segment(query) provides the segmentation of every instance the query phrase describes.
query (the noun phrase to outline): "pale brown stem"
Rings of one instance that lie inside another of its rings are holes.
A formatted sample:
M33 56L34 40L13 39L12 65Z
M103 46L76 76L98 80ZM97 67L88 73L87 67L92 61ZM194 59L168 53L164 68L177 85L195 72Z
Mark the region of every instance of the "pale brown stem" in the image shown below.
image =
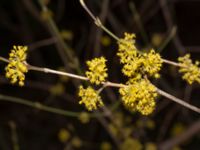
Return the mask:
M61 71L59 71L47 68L43 68L34 66L28 65L29 70L32 70L41 72L55 74L69 77L82 80L88 80L88 78L83 76L73 74Z
M66 76L77 79L88 81L89 79L86 77L78 75L73 74L60 71L53 70L48 68L43 68L32 66L29 65L29 69L32 70L38 71L46 73L50 73L60 75ZM187 108L196 112L200 113L200 109L199 108L192 105L172 95L170 95L170 94L163 91L158 88L157 87L157 92L161 95L181 105ZM126 85L118 83L114 83L109 81L101 83L107 87L112 87L121 88L126 86Z
M162 58L162 60L164 63L172 65L178 67L186 67L182 65L176 62L175 62L168 60Z
M174 96L169 94L170 93L166 93L166 92L161 90L157 88L157 92L161 95L179 104L185 107L198 113L200 113L200 108L194 106L184 101L183 100L178 98Z

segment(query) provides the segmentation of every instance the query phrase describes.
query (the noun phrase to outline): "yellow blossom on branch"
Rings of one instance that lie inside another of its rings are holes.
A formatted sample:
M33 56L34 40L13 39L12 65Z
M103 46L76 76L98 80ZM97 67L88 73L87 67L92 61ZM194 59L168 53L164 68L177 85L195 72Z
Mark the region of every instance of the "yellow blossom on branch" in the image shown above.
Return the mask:
M26 66L27 50L27 46L13 46L13 50L12 48L10 55L9 53L9 62L5 69L6 71L6 77L10 79L12 84L18 82L19 85L22 86L24 85L25 75L28 71L27 64Z
M118 49L117 56L121 57L120 58L120 61L123 65L122 72L123 74L129 77L131 77L135 75L135 73L139 67L140 63L141 64L140 60L138 56L137 49L135 45L135 34L124 33L124 38L120 39L120 41L118 43Z
M139 67L140 69L143 61L144 60L139 57L135 57L135 58L128 62L124 64L124 65L122 69L122 73L127 76L130 77L137 76L135 75L140 74L139 69Z
M127 76L132 78L136 76L139 77L138 75L146 75L153 76L157 78L159 77L158 71L159 72L162 66L162 60L160 54L156 53L155 50L152 49L149 53L143 53L138 50L135 45L135 36L136 35L132 34L125 33L123 39L120 39L119 43L118 41L118 46L119 46L117 54L120 58L120 62L123 64L122 73Z
M155 104L155 99L157 96L156 89L154 85L150 83L150 81L146 79L140 79L142 80L132 82L128 82L128 85L119 89L119 93L120 93L122 97L122 101L126 108L132 111L138 111L142 114L144 115L148 115L152 113L155 108L156 102Z
M193 64L191 59L190 58L190 54L186 54L185 56L181 57L178 58L179 63L181 67L180 66L179 72L183 73L183 74L182 78L188 82L190 84L191 84L196 81L196 82L200 83L200 73L199 62L197 61L196 60L195 64Z
M89 71L86 71L86 73L87 79L88 77L91 83L96 83L94 84L98 85L103 82L104 82L108 75L106 71L107 71L106 64L105 65L106 59L103 57L99 57L101 58L95 58L90 61L87 61L87 66L88 64Z
M89 87L85 89L81 86L80 86L79 90L79 94L78 94L81 99L79 102L79 104L84 104L86 108L86 109L90 111L95 110L99 107L102 107L104 105L100 96L98 95L100 94L91 87Z
M126 64L131 61L136 57L137 53L137 49L135 45L135 34L124 33L124 38L120 39L120 42L119 40L118 45L119 49L118 47L117 57L118 56L120 57L120 61L122 64Z
M158 72L159 72L162 66L163 61L162 60L160 54L155 52L156 51L152 49L149 53L144 53L143 55L143 59L142 64L143 62L143 67L144 71L148 73L150 76L154 76L156 78L160 77L159 76Z

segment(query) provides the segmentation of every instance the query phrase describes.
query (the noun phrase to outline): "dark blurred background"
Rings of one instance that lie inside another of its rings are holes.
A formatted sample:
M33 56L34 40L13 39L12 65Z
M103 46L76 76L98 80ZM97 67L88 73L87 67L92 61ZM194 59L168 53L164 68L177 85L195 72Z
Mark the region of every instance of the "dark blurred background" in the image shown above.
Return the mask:
M117 49L117 44L115 40L110 37L95 25L93 21L80 5L78 0L44 0L43 6L36 0L0 0L0 55L7 58L10 51L13 45L27 45L29 48L27 62L32 65L60 70L78 74L83 74L86 68L85 61L92 58L104 55L108 60L109 80L115 82L123 82L127 80L120 72L121 66L116 55ZM136 33L137 46L141 50L148 50L152 48L161 53L162 57L169 60L176 61L178 57L191 52L191 57L195 60L200 60L200 0L85 0L87 5L96 16L99 16L103 23L114 33L119 37L123 37L124 32ZM92 118L89 123L84 124L76 117L68 117L47 112L19 104L2 101L0 101L0 150L19 150L23 150L27 149L32 150L43 150L78 149L95 150L97 149L110 150L105 148L105 143L112 145L112 149L117 149L116 143L110 135L108 126L113 124L107 117L96 118ZM161 149L170 145L177 149L190 150L199 150L200 144L200 125L199 114L191 111L171 101L161 97L157 100L157 107L154 113L146 118L137 113L131 113L124 109L122 105L117 103L120 99L116 89L107 88L102 94L104 101L110 109L115 103L117 107L113 112L113 117L116 121L120 117L114 114L122 114L123 126L119 128L123 131L126 127L131 130L130 136L136 139L143 145L148 142L152 142ZM78 104L77 89L81 83L86 84L85 82L77 81L73 79L63 78L56 75L47 74L39 72L29 71L26 77L25 87L19 87L15 85L11 85L8 80L4 77L4 68L6 64L2 62L0 64L0 94L23 98L32 102L39 102L46 105L66 110L77 112L82 112L86 110ZM188 85L182 79L176 68L165 64L161 72L161 78L156 81L152 80L159 88L196 106L200 107L199 94L200 87L198 84ZM72 61L66 56L65 49L72 51ZM149 129L145 125L149 121L153 124L153 128ZM71 133L69 139L61 139L66 136L67 132ZM78 66L75 60L79 60ZM129 122L123 121L127 118ZM44 11L47 7L49 11ZM129 146L130 150L135 150ZM66 45L61 44L64 41ZM72 140L76 139L74 144ZM123 143L123 139L119 140Z

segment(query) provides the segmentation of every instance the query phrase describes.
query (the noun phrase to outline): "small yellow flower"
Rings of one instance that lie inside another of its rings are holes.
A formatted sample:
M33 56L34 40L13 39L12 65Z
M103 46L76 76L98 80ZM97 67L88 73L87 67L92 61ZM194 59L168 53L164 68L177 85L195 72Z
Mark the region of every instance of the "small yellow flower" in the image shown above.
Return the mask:
M162 44L164 37L162 33L154 33L151 38L151 43L156 47L158 47Z
M196 60L195 64L193 64L191 59L190 58L190 54L186 54L185 56L181 57L178 58L179 63L181 66L179 70L179 72L183 73L183 74L182 78L188 82L190 84L191 84L196 81L196 82L200 83L200 73L199 62L197 61Z
M51 93L52 94L56 96L62 95L65 91L65 87L62 83L58 83L56 84L49 89Z
M120 58L120 61L123 65L122 72L123 74L129 77L134 77L137 70L140 66L142 62L142 61L139 57L140 53L139 55L137 52L138 51L135 45L135 34L124 33L124 38L119 40L118 44L119 48L118 49L117 56L121 57Z
M93 89L94 88L89 87L85 89L81 86L80 85L79 92L79 97L81 97L81 101L79 101L79 104L84 104L86 108L86 109L90 111L95 110L99 107L102 107L104 105L101 98L98 93L98 92Z
M120 57L120 61L122 64L126 64L133 60L136 57L137 53L137 49L135 45L135 34L124 33L124 38L119 40L121 41L118 42L118 48L119 46L118 50L117 55L118 56Z
M10 79L12 84L18 82L19 85L22 86L24 85L25 75L28 71L27 64L26 66L27 50L27 46L13 46L13 50L12 48L10 55L9 53L9 61L10 61L8 65L7 65L5 69L6 71L6 77Z
M81 112L79 116L79 121L80 119L81 123L85 124L89 122L90 120L90 114L86 112Z
M126 108L132 111L138 111L142 114L144 115L148 115L152 113L155 108L155 99L157 96L156 90L155 86L151 84L149 80L145 79L140 79L142 80L136 81L133 83L128 83L128 85L124 87L119 89L119 93L121 94L122 98L122 100Z
M95 58L90 61L87 61L87 66L88 64L89 71L86 71L86 73L87 79L88 77L91 83L96 83L94 84L98 85L103 82L104 82L108 75L106 71L107 71L106 64L105 65L106 59L103 57L99 57L101 58Z
M127 76L133 78L137 77L138 78L139 76L142 77L141 75L146 75L153 76L156 78L160 77L159 76L158 72L159 72L162 66L162 60L160 54L156 53L155 52L153 49L148 53L143 53L139 52L135 45L135 36L136 35L132 34L125 33L125 37L118 42L119 48L117 54L120 58L120 62L123 64L122 73Z
M111 40L109 36L102 36L101 40L101 44L104 46L109 46L111 44Z
M156 51L152 49L149 53L144 53L143 56L144 57L143 62L143 68L145 72L147 72L150 76L154 76L155 78L159 77L158 71L159 72L162 66L163 61L162 60L160 54L155 52Z
M143 61L144 60L139 57L135 57L135 58L125 64L124 65L122 69L122 73L127 76L130 77L134 77L139 75L140 74L139 71L139 67L140 69Z
M62 142L64 143L68 141L71 135L70 135L69 131L63 128L59 130L61 131L58 132L58 139Z

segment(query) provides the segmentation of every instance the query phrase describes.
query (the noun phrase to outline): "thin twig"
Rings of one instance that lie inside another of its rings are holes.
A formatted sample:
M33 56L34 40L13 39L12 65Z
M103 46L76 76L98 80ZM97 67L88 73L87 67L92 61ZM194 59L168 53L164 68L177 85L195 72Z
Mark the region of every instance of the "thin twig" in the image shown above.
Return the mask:
M168 5L167 1L168 2L167 0L159 0L160 5L164 18L166 22L167 28L170 29L174 26L174 23L173 18L171 14L172 11L169 9ZM175 45L176 46L179 53L179 54L183 55L186 51L181 42L178 36L176 34L173 38L173 41Z
M140 31L141 35L142 36L144 41L146 45L150 45L150 43L146 32L140 16L137 10L134 2L130 2L129 5L130 8L134 17L136 24L138 27Z
M0 61L2 61L7 63L11 62L9 60L5 58L0 56Z
M94 56L98 56L100 52L101 46L101 44L100 43L103 31L104 30L98 30L94 29L96 30L96 34L91 34L95 37L94 46L94 51L95 49L94 54ZM110 0L104 0L102 5L101 12L99 16L100 20L101 19L102 23L103 25L106 20L108 11L109 1Z
M41 72L53 74L65 76L77 79L82 80L88 81L89 79L86 77L79 75L74 74L61 71L54 70L49 68L35 67L37 66L28 65L29 70L32 70ZM105 82L102 83L102 84L107 86L108 88L108 86L112 87L121 88L119 87L124 87L125 85L119 83L115 83L107 81Z
M29 70L32 70L41 72L55 74L69 77L82 80L88 80L88 78L82 76L69 73L61 71L59 71L47 68L43 68L30 65L28 65Z
M107 33L116 40L119 41L119 38L113 33L104 26L99 18L94 16L93 14L88 8L85 4L84 0L80 0L80 3L82 6L91 17L94 21L95 24Z
M20 147L18 137L16 126L16 125L14 121L10 121L9 124L11 131L11 138L13 146L13 150L20 150Z
M184 101L180 99L175 97L175 96L168 94L170 93L166 93L166 92L161 90L157 88L157 92L161 95L179 104L185 107L198 113L200 113L200 108L194 106L188 103L187 103Z
M177 30L177 26L173 26L171 30L170 31L170 32L166 38L161 44L158 48L157 52L161 53L162 51L174 37L176 34Z
M200 130L200 120L197 121L190 126L186 131L179 135L168 140L161 143L160 142L159 149L162 150L168 150L173 148L174 146L179 145L182 143L183 143L189 139L190 139L195 135L199 134Z
M94 13L91 13L91 12L85 4L84 0L80 0L80 2L82 6L87 12L94 21L96 21L96 17L92 14Z
M176 62L175 62L168 60L162 58L162 61L167 64L172 65L178 67L186 67L182 65Z
M39 41L29 44L29 47L30 51L44 46L48 46L52 44L54 44L58 41L57 40L55 37L51 37L51 38L40 40L42 41Z
M58 51L63 61L66 66L70 64L72 65L70 67L77 70L77 72L80 72L79 67L79 62L73 51L65 42L61 36L60 32L55 22L51 16L50 15L44 20L47 25L49 29L49 31L52 35L53 37L57 38L57 40L56 45L59 51ZM41 8L43 13L47 13L49 11L47 6L46 6L42 0L38 0L38 2ZM66 58L67 56L67 60Z
M57 108L52 107L44 105L38 102L33 102L29 100L27 100L20 98L4 95L0 94L0 101L4 101L16 103L21 104L34 108L48 112L61 115L69 117L78 117L80 116L80 112L76 112L64 110ZM91 113L90 116L91 117L107 116L105 114L93 113Z

